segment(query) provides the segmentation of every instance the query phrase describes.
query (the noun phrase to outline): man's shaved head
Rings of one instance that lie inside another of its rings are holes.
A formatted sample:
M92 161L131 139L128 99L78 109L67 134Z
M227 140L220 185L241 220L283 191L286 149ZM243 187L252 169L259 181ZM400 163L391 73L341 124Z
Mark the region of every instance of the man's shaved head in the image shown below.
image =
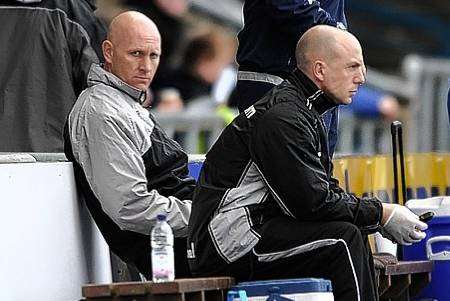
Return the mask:
M153 78L159 64L161 52L161 37L158 29L155 23L143 14L135 11L128 11L119 15L113 19L110 25L107 40L102 43L103 51L105 58L105 69L117 76L126 83L140 90L147 90Z
M295 55L296 55L297 66L302 70L305 71L312 62L316 59L330 60L334 58L338 55L338 51L342 44L350 41L355 42L359 45L359 43L355 37L349 32L327 25L317 25L308 30L300 39L297 44Z
M358 86L364 83L366 70L364 64L361 46L359 42L355 36L348 32L328 25L317 25L308 30L300 39L297 45L295 53L297 62L297 67L305 74L322 90L340 104L347 104L351 102L351 97L356 93Z
M127 11L116 16L111 22L109 26L108 34L107 39L115 44L123 41L123 37L130 33L130 31L133 31L136 26L141 26L154 33L160 37L159 31L156 25L153 21L143 14L139 12L135 11Z

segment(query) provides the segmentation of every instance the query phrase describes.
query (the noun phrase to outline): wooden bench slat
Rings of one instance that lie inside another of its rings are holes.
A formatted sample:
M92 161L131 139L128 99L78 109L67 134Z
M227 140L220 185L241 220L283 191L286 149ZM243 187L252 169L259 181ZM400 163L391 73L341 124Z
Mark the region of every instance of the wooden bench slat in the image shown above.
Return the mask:
M92 284L84 286L83 285L82 292L83 297L88 298L114 297L119 296L143 296L145 295L180 294L207 291L212 291L225 290L234 285L234 279L230 277L216 277L214 278L199 278L181 279L171 282L158 283L148 282L126 282L103 285L98 285ZM215 294L208 294L212 296Z
M388 265L387 265L384 270L384 274L387 275L394 275L409 274L414 273L431 272L433 269L433 262L431 261L401 261L396 264Z
M113 284L100 285L96 284L90 284L82 287L82 296L88 298L97 297L95 298L104 297L111 297L112 295L112 288Z
M378 290L381 300L393 300L405 298L405 296L414 296L418 294L422 288L423 288L431 281L431 273L434 265L432 261L401 261L397 263L387 264L382 267L377 267L377 271L379 272L379 285Z
M179 279L175 282L157 283L151 283L150 290L151 294L177 293L193 292L198 291L204 291L226 289L230 288L234 283L234 279L229 277L217 277L213 278L203 278L183 279Z
M148 286L146 285L139 285L139 283L134 282L130 282L128 283L122 283L119 285L115 285L112 290L113 290L113 296L143 296L148 294L150 290Z

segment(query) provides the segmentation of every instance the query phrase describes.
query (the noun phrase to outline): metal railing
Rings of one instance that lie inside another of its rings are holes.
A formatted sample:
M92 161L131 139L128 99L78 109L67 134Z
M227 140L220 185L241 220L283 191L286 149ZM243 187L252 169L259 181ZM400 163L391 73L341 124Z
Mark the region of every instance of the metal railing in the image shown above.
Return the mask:
M212 112L197 113L193 112L183 112L181 113L153 113L156 119L164 129L168 135L168 136L177 140L186 152L192 154L199 153L203 153L210 148L220 134L224 126L224 120Z
M450 128L448 121L446 103L447 95L449 88L448 81L450 77L450 59L428 58L415 55L409 55L404 60L402 64L402 76L392 76L381 73L374 70L369 70L368 75L368 83L378 88L391 92L409 99L410 103L408 108L410 112L410 117L406 124L407 140L406 149L411 152L450 151Z
M212 145L220 134L224 126L224 120L212 112L206 112L200 115L187 113L167 114L155 113L155 117L170 137L178 141L187 153L202 153L207 151ZM339 130L339 137L336 151L340 154L353 154L357 153L368 154L373 154L386 153L390 152L390 143L389 124L380 119L363 119L354 117L350 115L341 114Z
M355 117L351 114L340 114L338 137L336 148L336 154L340 155L361 154L370 155L387 153L391 153L391 144L390 127L389 123L381 119L368 119Z
M402 76L393 76L369 69L367 82L372 86L405 98L409 99L408 116L404 121L405 141L405 151L413 152L450 151L450 128L448 121L446 103L448 88L448 81L450 77L450 59L444 59L428 58L412 55L406 57L403 63ZM380 119L363 119L352 116L341 116L337 152L349 154L356 153L373 154L390 152L389 124ZM223 120L214 114L214 109L204 112L176 114L169 115L165 114L156 114L157 118L172 137L174 132L185 132L185 140L181 143L188 153L199 153L199 134L204 131L211 133L207 142L206 149L210 147L220 132L223 126Z
M418 56L409 56L404 60L403 67L403 72L406 78L407 84L411 90L410 106L411 118L408 130L408 146L410 151L418 152L439 151L450 151L450 127L448 123L446 103L448 88L448 80L450 77L450 60L446 59L426 58Z

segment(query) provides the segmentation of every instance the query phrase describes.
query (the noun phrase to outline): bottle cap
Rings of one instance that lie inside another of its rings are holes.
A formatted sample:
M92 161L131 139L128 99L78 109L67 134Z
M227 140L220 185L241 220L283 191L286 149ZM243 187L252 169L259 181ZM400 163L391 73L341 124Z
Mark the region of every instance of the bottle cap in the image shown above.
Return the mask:
M166 215L162 214L158 214L157 216L157 220L160 221L165 221L166 219Z

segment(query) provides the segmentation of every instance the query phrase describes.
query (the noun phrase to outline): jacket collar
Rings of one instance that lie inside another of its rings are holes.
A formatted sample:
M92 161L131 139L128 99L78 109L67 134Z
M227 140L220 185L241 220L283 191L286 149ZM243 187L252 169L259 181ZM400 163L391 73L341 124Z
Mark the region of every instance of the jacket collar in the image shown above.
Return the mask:
M89 87L102 83L117 89L129 95L132 99L141 104L145 101L146 97L146 91L140 90L133 87L129 85L113 74L107 71L101 66L97 64L92 64L89 73L87 82Z
M289 81L302 91L306 98L305 100L306 104L309 109L314 108L320 115L331 108L337 106L332 99L321 90L317 86L311 79L309 79L301 70L297 69L288 76L288 81Z

